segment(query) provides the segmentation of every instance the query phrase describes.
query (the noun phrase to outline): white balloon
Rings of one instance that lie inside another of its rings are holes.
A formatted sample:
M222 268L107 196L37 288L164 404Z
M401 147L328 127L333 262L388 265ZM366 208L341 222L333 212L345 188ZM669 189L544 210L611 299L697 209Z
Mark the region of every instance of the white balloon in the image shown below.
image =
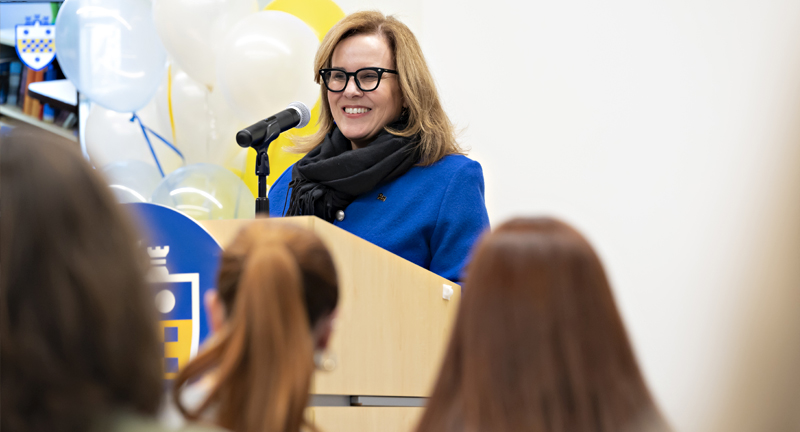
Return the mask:
M197 220L233 219L238 218L253 218L255 213L255 199L245 183L238 177L230 171L218 165L200 163L186 166L174 172L162 180L153 193L151 199L153 203L161 204L178 210Z
M240 121L233 109L227 102L221 90L218 89L211 92L208 99L209 114L211 119L209 129L209 157L211 161L231 169L241 171L240 156L242 149L236 142L235 137L238 131L249 125Z
M122 112L133 112L145 106L155 93L162 80L166 62L166 52L158 37L153 20L151 6L149 0L66 0L60 9L56 21L55 41L57 59L65 75L79 91L95 102L111 110Z
M85 136L87 150L91 163L96 167L103 167L112 163L127 160L137 160L155 166L155 160L138 121L131 121L132 115L128 113L121 113L109 110L99 105L94 105L87 118ZM152 134L147 133L165 176L184 164L180 156ZM137 113L142 123L147 127L157 124L154 105L150 104L142 110ZM168 140L168 136L160 135Z
M205 155L208 151L209 119L207 102L209 91L206 86L194 80L183 71L178 69L173 74L171 90L172 110L175 129L175 143L184 153L187 159L187 164L206 162Z
M159 36L176 63L193 79L207 86L213 86L215 82L215 55L221 40L234 24L246 16L257 11L257 2L253 0L153 0L153 16Z
M248 153L249 148L240 148L231 150L231 155L225 165L228 169L238 176L238 177L243 178L242 176L253 171L246 171L247 167L246 165Z
M262 11L243 18L228 32L217 52L217 76L218 84L228 102L244 123L249 124L282 110L292 101L300 101L312 107L319 96L319 87L313 80L314 60L319 43L314 31L298 18L287 13L276 11Z
M229 162L236 158L239 148L235 141L235 135L237 131L247 126L239 121L219 90L209 91L207 87L193 79L180 69L175 69L171 85L172 109L175 128L176 145L185 155L187 164L202 163L211 163L229 167Z
M124 160L126 161L115 162L102 168L102 172L108 183L118 202L122 203L139 202L148 202L150 197L163 178L155 166L138 160Z

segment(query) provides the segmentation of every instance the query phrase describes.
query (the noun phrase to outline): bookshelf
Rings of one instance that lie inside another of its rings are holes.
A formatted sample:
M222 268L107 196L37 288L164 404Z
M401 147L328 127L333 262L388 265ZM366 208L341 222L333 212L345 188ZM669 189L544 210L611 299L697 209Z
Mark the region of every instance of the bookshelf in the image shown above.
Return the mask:
M73 134L73 129L67 129L29 116L23 113L21 109L16 106L8 105L0 105L0 114L30 124L76 142L78 141L77 137Z
M45 103L57 102L57 108L77 113L77 95L74 87L68 80L59 80L55 81L43 81L31 84L25 92L29 96ZM53 133L71 140L77 142L74 128L65 128L25 114L17 105L3 104L0 107L0 114L26 123ZM5 61L12 59L16 60L15 41L14 29L0 29L0 60ZM68 94L71 90L72 95Z

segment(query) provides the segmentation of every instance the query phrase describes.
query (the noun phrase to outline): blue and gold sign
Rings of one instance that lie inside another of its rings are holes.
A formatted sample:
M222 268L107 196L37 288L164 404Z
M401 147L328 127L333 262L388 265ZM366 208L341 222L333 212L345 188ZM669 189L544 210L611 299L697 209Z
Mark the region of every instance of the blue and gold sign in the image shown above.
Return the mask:
M174 379L177 373L197 352L200 345L210 332L202 299L206 292L215 287L222 249L206 230L196 222L182 213L161 205L146 203L125 204L136 216L145 235L142 241L147 248L151 266L147 277L154 291L155 304L160 316L160 331L163 341L165 379Z
M23 25L17 25L15 31L16 38L15 43L16 49L18 56L25 65L36 71L43 69L53 61L56 52L55 45L55 25L49 23L49 17L40 18L40 14L33 17L26 17L26 23Z

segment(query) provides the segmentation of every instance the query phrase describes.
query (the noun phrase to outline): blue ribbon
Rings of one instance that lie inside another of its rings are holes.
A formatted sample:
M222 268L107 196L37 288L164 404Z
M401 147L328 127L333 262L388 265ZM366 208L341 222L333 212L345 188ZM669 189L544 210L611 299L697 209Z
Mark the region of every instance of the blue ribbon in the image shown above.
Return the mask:
M162 179L165 175L148 135L149 132L159 139L172 150L185 162L185 158L181 151L164 138L148 127L145 126L134 111L130 120L131 122L138 121L140 127L153 157Z

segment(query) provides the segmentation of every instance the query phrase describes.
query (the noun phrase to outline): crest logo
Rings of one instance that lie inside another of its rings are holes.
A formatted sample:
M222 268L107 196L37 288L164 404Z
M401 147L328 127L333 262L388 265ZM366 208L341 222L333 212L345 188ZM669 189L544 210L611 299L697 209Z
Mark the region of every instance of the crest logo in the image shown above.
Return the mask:
M196 355L199 343L200 323L199 319L200 311L200 284L198 273L170 274L167 268L167 256L169 252L169 246L162 247L148 247L147 252L150 257L152 266L148 274L148 280L156 292L156 307L161 314L160 323L160 330L164 345L164 363L165 379L174 379L179 369L186 365L190 359Z
M146 248L150 261L150 269L147 275L155 300L155 305L160 315L159 320L163 349L164 378L168 380L175 379L179 370L185 366L196 354L209 333L209 322L202 303L204 296L215 285L222 249L210 234L194 220L175 210L159 205L147 203L133 203L124 205L135 217L142 235L140 244Z
M49 18L45 17L41 18L38 14L32 18L27 16L25 25L17 25L15 33L16 37L15 45L18 56L26 66L36 71L40 70L50 64L55 57L55 25L49 24Z

